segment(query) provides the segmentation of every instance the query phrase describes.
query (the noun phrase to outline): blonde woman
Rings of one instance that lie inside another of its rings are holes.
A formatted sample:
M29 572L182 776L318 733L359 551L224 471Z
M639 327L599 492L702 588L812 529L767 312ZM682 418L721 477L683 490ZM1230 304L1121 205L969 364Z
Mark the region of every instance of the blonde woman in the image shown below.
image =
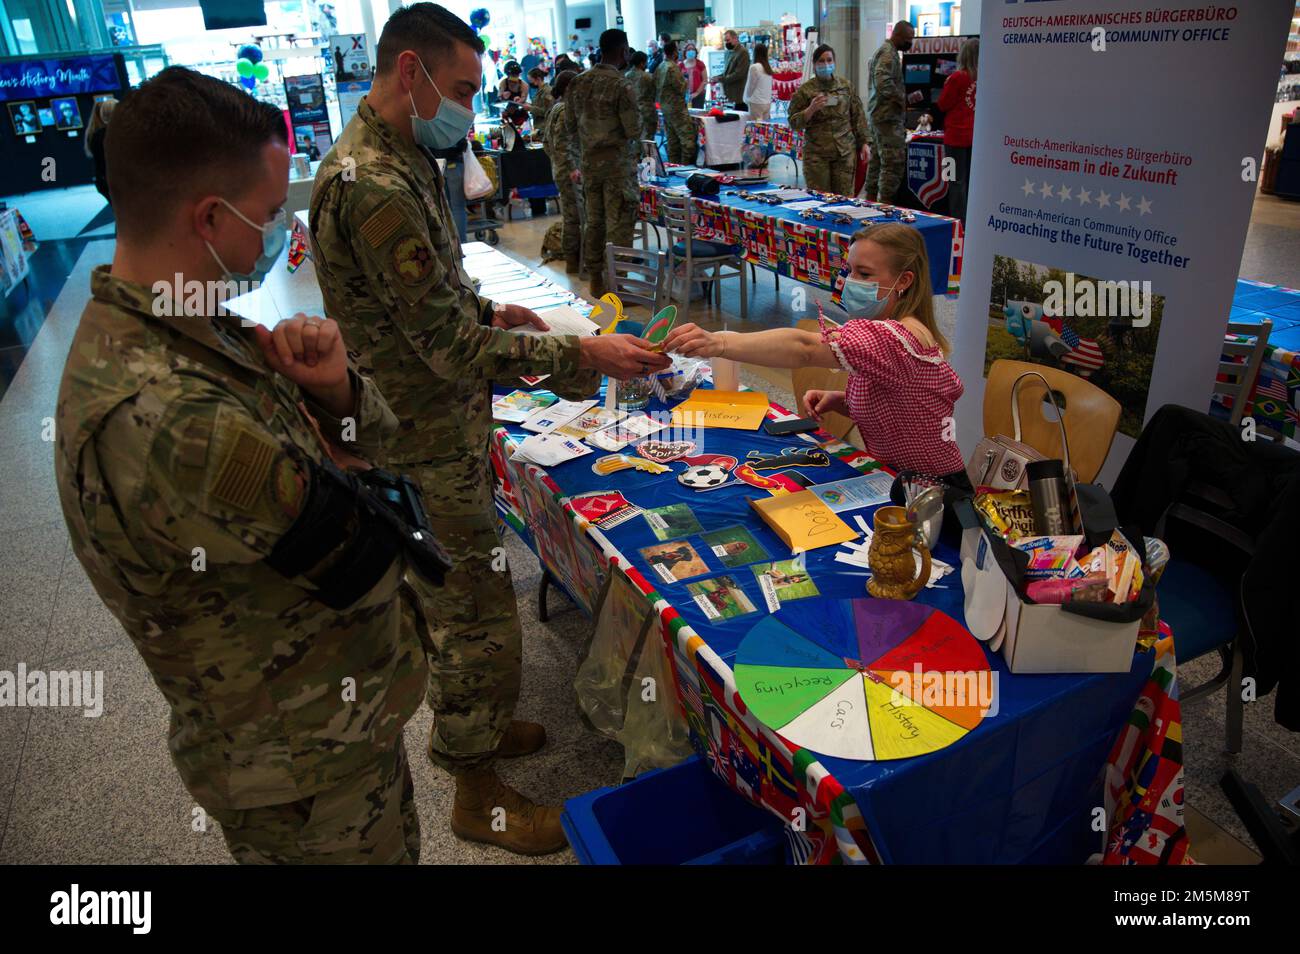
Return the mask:
M104 142L108 122L117 103L115 98L110 97L95 103L86 127L84 145L85 154L93 160L95 187L111 205L106 169Z
M666 350L692 357L724 357L741 362L779 368L814 367L839 368L849 373L846 391L809 390L803 398L814 418L833 411L850 416L858 426L867 451L896 471L909 470L944 478L949 485L968 486L952 423L954 406L965 388L945 358L950 346L935 323L927 253L919 231L903 224L887 223L857 231L848 254L849 272L842 299L848 318L842 326L823 320L820 333L787 327L752 333L708 332L691 323L673 330L665 344Z

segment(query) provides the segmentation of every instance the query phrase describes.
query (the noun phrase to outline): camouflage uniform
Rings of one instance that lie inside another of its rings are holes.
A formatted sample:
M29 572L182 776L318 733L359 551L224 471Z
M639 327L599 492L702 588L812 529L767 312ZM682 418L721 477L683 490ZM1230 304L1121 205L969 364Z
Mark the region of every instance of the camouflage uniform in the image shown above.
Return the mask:
M861 147L868 141L868 131L861 100L845 78L834 75L829 81L815 77L803 83L792 97L789 108L789 126L805 134L803 166L805 179L809 188L847 196L853 196L854 176ZM827 94L827 103L809 119L804 112L814 97L821 93Z
M635 163L635 141L639 139L640 121L632 88L614 66L601 63L574 78L566 89L564 118L570 135L579 141L586 216L583 253L588 269L595 271L604 260L606 242L623 247L631 247L639 200Z
M577 261L580 257L582 236L579 209L579 188L571 179L571 173L579 168L580 154L576 138L571 135L564 118L567 101L563 99L552 109L549 135L544 149L551 161L553 177L559 193L559 201L563 224L563 255L567 261Z
M668 161L675 164L694 164L698 153L698 137L694 121L687 109L685 98L687 89L685 76L676 62L665 60L659 67L655 75L656 90L664 119Z
M654 75L644 70L634 70L632 78L633 87L641 120L640 138L644 140L656 140L658 127L658 112L656 106L656 84Z
M583 398L598 390L599 374L578 371L580 351L576 337L525 336L491 328L492 302L479 297L462 266L460 246L437 163L427 153L403 137L364 100L317 172L310 208L313 258L328 314L340 322L360 368L376 378L398 419L398 431L385 445L385 461L420 482L434 532L454 561L443 587L433 591L429 616L434 626L428 700L437 717L431 753L437 763L453 773L489 764L511 719L521 683L521 634L510 571L494 569L493 551L498 547L490 454L492 379L510 381L522 375L553 374L552 391Z
M533 108L531 112L533 117L534 128L540 140L545 141L550 119L550 115L556 103L551 85L544 82L538 89L532 103Z
M891 202L902 182L906 160L906 138L905 123L906 97L901 57L891 42L885 41L870 60L868 110L872 149L866 182L866 194L877 196L881 202Z
M244 339L234 318L154 317L152 291L113 277L101 265L66 363L57 405L56 477L73 549L99 595L126 629L172 711L169 748L183 782L196 801L222 825L236 860L415 862L420 836L402 749L402 728L419 706L427 672L422 643L428 637L419 606L434 588L397 561L374 589L348 610L333 610L311 596L313 573L287 580L264 562L281 536L293 525L307 499L308 469L326 455L302 402L328 438L341 444L343 424L265 364L260 348ZM355 454L373 458L397 421L374 386L356 374L355 440L346 445ZM317 807L328 804L328 818L317 827ZM357 701L344 695L352 679ZM195 569L199 547L207 566Z

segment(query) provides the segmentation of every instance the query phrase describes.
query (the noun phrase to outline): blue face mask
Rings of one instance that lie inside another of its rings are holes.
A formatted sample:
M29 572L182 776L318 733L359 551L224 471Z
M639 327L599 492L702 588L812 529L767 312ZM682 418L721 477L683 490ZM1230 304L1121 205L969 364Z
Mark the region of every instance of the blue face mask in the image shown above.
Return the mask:
M694 50L689 50L686 54L686 58L688 61L695 60L697 56L697 52Z
M888 306L890 296L897 285L898 279L884 297L879 296L879 282L847 278L841 296L841 305L851 318L862 318L873 319L879 317Z
M209 243L205 243L212 256L222 270L226 280L238 283L260 284L280 255L287 241L287 216L284 210L280 210L272 221L263 225L259 225L248 218L224 198L219 200L242 221L251 227L261 231L263 250L247 274L229 271Z
M834 64L817 64L815 67L815 72L818 77L824 80L830 80L834 75Z
M408 92L413 111L411 118L413 138L420 145L433 150L447 149L464 140L474 122L474 112L442 94L421 61L421 67L430 83L441 97L441 102L433 119L424 119L419 116L412 95Z

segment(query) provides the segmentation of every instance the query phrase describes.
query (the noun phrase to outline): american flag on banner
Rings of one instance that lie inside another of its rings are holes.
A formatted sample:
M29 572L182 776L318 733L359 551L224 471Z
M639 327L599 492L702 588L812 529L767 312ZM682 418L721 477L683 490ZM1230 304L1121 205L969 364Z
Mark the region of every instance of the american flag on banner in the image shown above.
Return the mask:
M1090 373L1100 368L1104 362L1104 355L1098 343L1093 339L1083 338L1069 325L1062 322L1060 334L1061 340L1072 350L1061 358L1062 362L1071 364Z

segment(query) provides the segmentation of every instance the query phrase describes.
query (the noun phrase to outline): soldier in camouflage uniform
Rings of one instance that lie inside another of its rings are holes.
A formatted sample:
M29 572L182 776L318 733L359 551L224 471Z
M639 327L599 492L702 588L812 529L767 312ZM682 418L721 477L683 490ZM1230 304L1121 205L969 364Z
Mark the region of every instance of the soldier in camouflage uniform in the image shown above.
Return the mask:
M688 112L685 99L687 90L686 79L677 61L678 49L676 41L668 41L664 46L664 59L656 71L655 80L657 97L663 112L668 163L694 165L698 152L698 137L694 121Z
M528 73L529 86L536 90L532 100L527 107L532 116L536 140L545 141L550 115L556 101L552 86L545 81L547 73L539 68L534 68Z
M788 114L791 128L804 132L803 171L808 188L844 196L854 195L854 177L859 156L865 161L868 147L868 131L861 101L846 79L835 75L835 55L832 48L824 44L814 51L814 76L802 84L791 99Z
M632 89L620 73L629 51L625 31L614 29L601 33L601 62L573 80L566 93L565 121L571 136L577 137L581 152L581 168L586 214L583 254L591 280L591 292L594 298L607 292L604 259L606 242L623 247L631 247L639 200L635 161L641 123Z
M302 316L247 336L236 317L182 303L173 276L212 286L230 268L256 266L264 247L287 234L276 213L287 198L289 150L281 113L220 81L174 66L145 83L117 107L105 150L115 169L113 192L119 233L112 265L99 267L64 369L57 405L56 479L74 553L143 658L172 712L169 748L184 785L208 816L218 821L237 862L415 863L421 846L402 728L420 704L426 675L421 605L433 587L394 549L387 564L354 560L360 546L383 547L370 527L345 527L344 513L326 513L328 439L363 457L374 456L397 422L373 384L350 369L336 324Z
M555 86L555 94L558 100L551 113L552 123L545 150L551 161L553 178L559 193L559 202L563 226L563 251L566 273L577 274L580 267L582 234L579 207L581 174L579 170L580 152L576 138L571 135L564 117L567 106L564 98L569 85L577 74L570 71L560 73Z
M641 121L640 139L645 140L653 140L657 139L658 123L658 112L656 106L656 84L654 75L648 72L646 68L648 58L644 52L636 51L632 56L632 65L627 74L633 89Z
M492 766L497 757L528 754L545 744L541 725L512 720L521 682L522 637L510 574L500 561L489 450L493 379L513 384L520 375L549 374L548 388L574 398L595 394L601 370L622 378L665 367L669 360L623 334L590 338L510 334L507 328L527 324L546 330L540 316L516 305L500 306L478 296L466 272L435 155L461 149L473 115L469 107L481 81L483 44L466 24L435 3L418 3L393 13L380 36L374 85L317 172L310 208L313 257L327 309L341 324L363 372L372 373L398 418L398 431L385 445L385 461L420 480L432 526L454 562L444 587L434 592L428 609L434 625L428 700L436 715L428 756L457 779L451 829L462 838L490 842L520 853L539 854L564 848L558 808L537 806L501 782ZM496 823L495 808L506 809L504 831Z
M893 201L904 176L906 165L906 130L905 125L906 97L900 52L910 49L914 31L909 21L901 20L894 27L890 36L874 54L869 64L869 84L868 113L872 151L867 173L865 192L868 199L889 203Z

